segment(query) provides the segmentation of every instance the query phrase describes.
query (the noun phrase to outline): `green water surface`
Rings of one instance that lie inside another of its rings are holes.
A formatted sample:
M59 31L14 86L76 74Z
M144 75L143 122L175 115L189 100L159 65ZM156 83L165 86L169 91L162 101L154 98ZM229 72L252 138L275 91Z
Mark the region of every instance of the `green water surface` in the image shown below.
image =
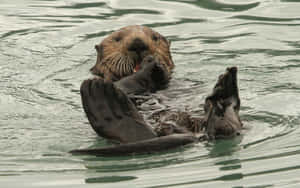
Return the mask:
M0 188L40 187L44 188L55 187L65 188L90 187L128 188L173 187L179 188L198 187L212 188L221 187L246 188L285 187L300 187L300 0L119 0L0 0L0 169ZM121 27L133 24L146 25L166 36L172 43L171 49L176 66L169 90L179 96L172 101L183 108L198 109L211 90L219 74L223 73L227 66L237 66L239 70L239 83L242 106L241 117L246 128L244 136L240 139L226 140L210 143L201 143L171 151L150 155L115 157L71 156L68 151L73 149L108 145L105 141L97 136L91 128L81 106L79 88L82 81L91 76L89 70L96 62L96 53L93 47L111 32ZM191 84L174 87L174 83L187 81Z

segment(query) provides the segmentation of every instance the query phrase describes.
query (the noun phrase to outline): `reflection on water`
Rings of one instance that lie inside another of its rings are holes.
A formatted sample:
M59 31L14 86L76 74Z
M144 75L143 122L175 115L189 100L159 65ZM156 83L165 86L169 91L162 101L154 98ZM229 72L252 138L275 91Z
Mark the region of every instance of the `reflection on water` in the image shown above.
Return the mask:
M111 183L125 181L136 179L136 177L128 176L110 176L108 177L104 177L92 178L88 178L84 181L87 183Z
M200 187L299 187L299 164L300 148L299 141L300 107L299 96L300 50L299 31L300 27L299 0L268 1L260 0L239 1L235 0L195 0L187 1L179 0L123 1L43 0L13 1L3 0L0 6L0 19L1 23L0 36L0 100L1 104L0 113L0 149L0 184L4 187L99 187ZM206 95L210 92L219 74L229 66L239 66L239 76L240 94L242 102L241 115L246 128L243 137L231 140L224 140L208 143L201 143L171 151L151 155L115 157L72 156L67 152L72 149L108 145L105 141L97 136L90 127L81 107L79 88L81 82L91 76L88 70L95 63L96 55L93 46L98 43L109 33L123 26L139 24L151 27L164 35L172 42L171 49L176 67L169 90L160 92L171 98L164 103L177 108L185 108L202 113L202 104Z

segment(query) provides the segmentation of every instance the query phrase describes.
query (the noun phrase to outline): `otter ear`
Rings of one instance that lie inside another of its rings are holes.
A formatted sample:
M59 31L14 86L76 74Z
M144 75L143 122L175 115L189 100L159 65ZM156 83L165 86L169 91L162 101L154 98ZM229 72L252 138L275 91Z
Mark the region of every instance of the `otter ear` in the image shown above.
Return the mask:
M95 48L98 53L102 53L102 50L103 48L101 44L99 45L95 45Z
M171 41L166 38L163 36L161 36L161 39L166 42L169 46L171 45Z
M100 43L100 45L95 45L95 48L97 52L97 58L98 60L97 61L101 60L103 56L103 47Z
M90 69L91 73L95 75L99 75L101 74L99 70L98 71L98 67L101 62L103 55L103 47L100 43L100 45L95 45L95 48L97 52L97 60L95 65Z

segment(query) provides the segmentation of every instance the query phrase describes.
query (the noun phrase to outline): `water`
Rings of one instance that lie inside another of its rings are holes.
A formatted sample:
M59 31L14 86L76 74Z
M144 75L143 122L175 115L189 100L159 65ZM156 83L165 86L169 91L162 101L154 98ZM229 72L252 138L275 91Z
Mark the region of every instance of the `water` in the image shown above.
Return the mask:
M159 187L300 187L300 99L300 0L294 0L221 0L176 0L123 1L47 0L1 0L0 9L0 137L0 187ZM107 145L107 143L96 135L90 127L81 107L79 88L82 81L91 76L88 70L96 62L96 53L93 46L98 43L109 33L123 26L137 24L149 26L163 34L172 41L171 49L176 66L169 92L181 98L175 99L177 106L194 110L200 109L205 97L211 90L218 76L229 66L238 66L240 93L242 102L241 117L247 129L242 139L227 140L214 143L201 143L188 147L152 155L115 157L72 156L67 152L72 149ZM176 87L176 82L183 82L188 80L187 84Z

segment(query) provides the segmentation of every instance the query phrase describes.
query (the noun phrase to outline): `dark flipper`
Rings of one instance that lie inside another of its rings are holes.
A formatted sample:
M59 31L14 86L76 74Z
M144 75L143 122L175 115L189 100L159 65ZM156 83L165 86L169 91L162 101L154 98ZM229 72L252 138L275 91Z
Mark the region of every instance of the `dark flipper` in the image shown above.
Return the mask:
M216 84L211 95L206 98L205 103L205 127L208 135L211 139L220 138L225 138L232 137L239 134L239 130L243 127L239 117L240 101L238 88L237 81L237 68L235 67L227 68L226 73L222 74Z
M198 139L194 136L190 134L173 134L175 135L164 136L137 142L133 143L123 144L116 146L102 148L86 149L79 149L70 151L70 153L75 154L85 154L101 156L119 156L137 154L141 154L152 153L166 150L171 149L188 144L192 143L197 142Z
M149 139L156 137L156 135L150 126L148 126L138 112L135 106L131 101L122 91L118 89L110 82L105 82L100 78L91 80L87 80L83 82L80 89L83 107L86 114L91 125L97 134L105 138L114 140L123 143L134 142Z

